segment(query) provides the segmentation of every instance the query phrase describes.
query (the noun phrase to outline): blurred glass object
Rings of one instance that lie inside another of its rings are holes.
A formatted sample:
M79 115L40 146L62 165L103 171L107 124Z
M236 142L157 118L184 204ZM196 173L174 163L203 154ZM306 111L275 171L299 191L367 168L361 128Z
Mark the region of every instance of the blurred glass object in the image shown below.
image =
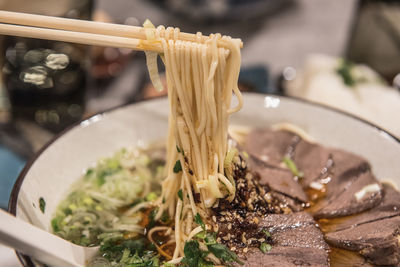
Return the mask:
M347 58L352 61L359 63L365 63L382 75L391 84L394 78L400 71L400 65L399 61L400 57L400 1L396 0L361 0L354 24L353 30L347 51Z
M2 70L3 81L10 100L13 119L22 118L32 120L41 126L54 132L58 132L74 122L80 119L84 111L85 90L88 82L88 72L90 67L88 46L69 43L7 36L2 36L1 45L1 51L3 63ZM14 0L12 1L0 1L0 9L5 10L81 19L91 19L93 1L89 0Z

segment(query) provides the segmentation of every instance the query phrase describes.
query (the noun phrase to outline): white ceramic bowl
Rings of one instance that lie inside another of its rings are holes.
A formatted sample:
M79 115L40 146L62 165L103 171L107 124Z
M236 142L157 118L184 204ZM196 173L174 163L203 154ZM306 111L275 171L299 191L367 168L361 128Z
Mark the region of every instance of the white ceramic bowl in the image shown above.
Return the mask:
M167 129L168 103L166 98L158 99L118 108L93 117L78 124L57 137L40 152L23 170L14 187L10 201L9 210L19 218L29 222L45 230L50 230L50 221L57 205L66 195L71 184L79 178L85 169L95 163L98 158L112 155L117 150L124 147L137 145L166 138ZM378 179L391 179L400 184L400 141L384 131L373 125L356 118L329 108L299 100L289 98L255 94L244 94L245 103L243 109L231 117L231 124L235 124L256 127L266 127L279 122L287 122L295 124L314 137L317 142L329 146L341 148L363 156L369 160ZM44 215L39 209L38 201L41 196L46 200L46 209ZM23 263L28 266L32 265L29 258L19 255Z

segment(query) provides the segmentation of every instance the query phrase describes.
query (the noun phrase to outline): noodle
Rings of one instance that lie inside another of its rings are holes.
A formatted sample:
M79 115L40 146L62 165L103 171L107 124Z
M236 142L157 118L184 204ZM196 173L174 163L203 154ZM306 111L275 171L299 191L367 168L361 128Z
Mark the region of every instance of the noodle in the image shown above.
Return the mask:
M243 99L237 85L240 65L240 40L235 40L219 34L212 34L202 43L202 33L196 33L197 42L191 42L178 40L180 32L178 28L166 28L159 26L150 36L155 36L161 42L164 52L162 58L166 68L166 76L170 108L168 121L169 125L167 143L166 179L162 182L162 194L158 201L159 207L155 219L159 220L166 211L174 221L174 229L173 238L176 244L171 263L178 263L184 255L183 250L184 243L188 241L203 230L194 220L195 215L200 216L204 221L208 221L208 210L221 198L233 199L235 192L235 186L233 181L225 176L224 169L224 164L227 153L228 123L229 115L239 110L243 104ZM229 45L227 49L218 47L218 40L222 40ZM231 107L231 100L233 92L237 98L238 105ZM220 264L218 258L212 257L213 262Z

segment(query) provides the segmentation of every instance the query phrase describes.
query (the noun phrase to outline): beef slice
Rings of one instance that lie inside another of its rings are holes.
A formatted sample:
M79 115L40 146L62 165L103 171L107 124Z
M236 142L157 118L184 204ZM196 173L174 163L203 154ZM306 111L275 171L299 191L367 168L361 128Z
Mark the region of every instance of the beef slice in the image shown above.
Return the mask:
M355 227L345 229L334 232L328 233L325 236L326 241L332 246L352 251L356 251L372 263L378 265L383 265L398 266L400 262L400 249L399 245L400 225L400 216L394 216L396 217L388 218L359 225Z
M266 230L270 232L273 244L271 250L263 254L257 247L250 250L244 255L242 255L246 266L329 266L328 252L329 248L325 241L321 232L312 217L307 212L299 212L290 214L269 214L259 220L258 226L258 230L262 231Z
M268 266L271 267L303 267L324 267L329 266L327 255L319 249L312 248L292 247L273 247L272 250L264 254L258 249L253 249L248 252L247 257L243 265L236 264L235 266L254 267Z
M255 129L248 134L244 148L250 156L250 167L260 174L261 179L272 187L276 191L302 201L312 201L313 205L309 211L317 218L332 218L351 215L367 210L379 204L382 198L381 186L378 191L369 194L360 200L355 199L354 195L368 185L378 183L373 175L369 164L363 157L338 149L324 147L318 144L314 144L301 139L293 133L285 131L273 131L269 129ZM284 156L290 156L297 167L304 175L297 184L295 179L290 179L290 173L281 162ZM310 188L315 188L315 185L320 185L322 197L314 197ZM275 180L274 176L280 177L280 180ZM304 194L304 189L309 195Z
M381 202L383 195L382 187L375 178L370 171L362 173L349 179L338 177L332 179L342 180L342 182L336 185L328 183L327 188L327 195L321 200L310 210L316 218L332 218L351 215L359 213L375 207ZM376 186L376 191L365 193L362 198L357 198L356 195L362 192L366 186L372 186Z
M247 135L244 146L244 150L251 156L262 162L271 166L281 166L282 160L284 156L288 153L288 149L299 141L299 137L292 133L285 131L273 131L269 129L254 129Z
M265 168L260 168L256 171L260 176L260 184L266 184L273 190L295 199L305 203L309 200L301 185L295 179L292 173L288 170L274 168L264 167Z
M400 193L390 185L383 184L383 197L381 202L375 207L367 211L354 215L331 219L326 220L326 219L319 220L318 222L324 232L330 232L342 230L349 228L353 228L359 225L380 220L387 218L398 216L400 215Z

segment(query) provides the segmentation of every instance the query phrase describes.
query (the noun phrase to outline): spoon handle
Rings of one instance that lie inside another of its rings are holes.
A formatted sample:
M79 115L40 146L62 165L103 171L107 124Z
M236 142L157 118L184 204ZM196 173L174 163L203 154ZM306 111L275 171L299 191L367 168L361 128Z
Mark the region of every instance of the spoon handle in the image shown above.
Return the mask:
M53 266L78 267L84 266L84 253L82 248L80 253L73 244L34 226L22 220L16 218L10 214L0 209L0 243L13 248L25 254L30 256L43 263Z

